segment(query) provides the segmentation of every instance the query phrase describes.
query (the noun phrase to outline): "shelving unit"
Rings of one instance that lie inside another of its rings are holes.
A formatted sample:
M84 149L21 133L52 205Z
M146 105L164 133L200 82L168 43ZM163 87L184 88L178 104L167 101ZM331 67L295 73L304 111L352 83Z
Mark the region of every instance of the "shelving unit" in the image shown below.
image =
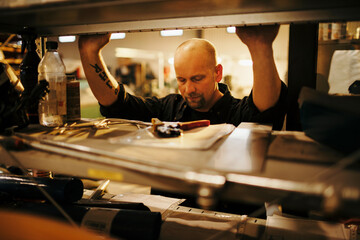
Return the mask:
M79 34L99 32L136 31L150 31L163 29L184 28L182 29L195 28L220 27L233 25L285 23L304 23L308 22L350 20L359 18L360 2L355 0L340 1L334 0L323 0L315 1L305 0L287 1L235 0L231 1L223 0L212 1L206 0L191 1L187 0L140 0L132 1L110 0L103 1L97 0L85 0L81 1L71 0L64 0L54 3L44 1L40 4L30 5L25 3L16 7L2 6L0 13L0 31L18 32L25 26L34 27L40 35Z
M325 80L327 80L329 75L330 65L332 56L335 50L351 50L360 49L360 39L342 39L340 40L325 40L319 41L318 50L319 54L318 55L318 63L317 70L318 76L320 76ZM320 81L318 85L322 83ZM322 90L320 85L320 89L318 90ZM321 81L319 78L317 80Z
M328 43L318 45L318 22L335 21L360 20L360 0L346 0L342 1L334 0L298 0L290 1L272 0L268 1L242 0L235 1L221 0L212 1L208 0L191 1L185 0L145 0L127 1L117 0L109 1L92 0L80 1L71 0L54 3L12 7L3 5L0 9L0 32L7 33L18 33L25 27L34 27L38 35L43 37L50 36L110 32L132 32L153 31L165 29L194 29L265 24L290 24L288 87L289 86L287 130L301 130L297 101L300 90L303 86L316 87L317 60L317 53L319 48L328 45ZM238 198L246 197L242 193L253 189L254 199L264 200L260 197L270 196L274 189L281 191L287 191L283 187L279 190L277 185L268 191L259 193L257 182L243 183L241 178L232 184L238 189ZM274 174L264 178L265 187L269 180L287 172L285 161L274 160L274 165L269 165ZM152 173L147 175L137 169L126 170L124 166L121 172L125 172L136 181L148 182L153 179L156 174ZM314 175L320 171L309 165L292 162L293 168L297 170L299 165L307 167L295 173L303 172ZM155 183L161 188L170 179L160 177ZM351 180L352 175L343 174ZM182 184L177 183L173 185L177 188ZM195 183L191 182L189 187L193 188ZM233 191L229 191L228 195L233 195ZM50 161L44 161L42 166ZM70 171L75 169L67 169L63 171ZM298 176L302 182L303 176ZM111 166L102 166L110 169ZM192 189L191 193L197 191Z
M18 33L25 27L35 28L38 36L49 36L83 34L107 32L130 32L155 31L165 29L197 29L244 25L273 24L290 24L289 64L300 63L295 66L289 66L288 84L289 88L289 105L287 129L292 130L301 130L297 105L297 100L301 87L306 86L316 88L317 36L319 22L336 21L359 20L360 2L356 0L339 1L335 0L323 0L315 1L305 0L287 1L235 0L231 1L225 0L210 1L206 0L193 1L187 0L139 0L133 1L109 0L105 1L95 0L80 1L76 0L60 0L29 4L17 4L16 6L4 5L0 7L0 32Z

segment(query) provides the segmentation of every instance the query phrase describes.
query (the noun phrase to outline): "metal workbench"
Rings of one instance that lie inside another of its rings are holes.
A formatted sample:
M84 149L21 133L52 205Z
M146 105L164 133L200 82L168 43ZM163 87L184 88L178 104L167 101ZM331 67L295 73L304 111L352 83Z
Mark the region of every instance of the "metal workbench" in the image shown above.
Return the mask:
M59 134L59 130L49 129L35 125L16 133L30 145L31 149L5 151L3 147L0 153L3 163L9 165L17 165L11 156L12 154L25 168L34 169L49 170L57 173L88 178L105 179L151 186L155 189L176 193L186 194L197 197L199 205L204 208L211 208L217 200L223 200L242 203L261 204L268 202L287 204L290 208L307 211L312 210L336 212L348 217L359 213L360 189L360 175L355 163L359 157L355 154L350 161L342 154L307 137L301 132L273 132L267 129L260 129L253 125L236 128L232 133L221 138L207 149L178 149L119 143L110 143L109 138L126 136L139 130L133 125L125 124L116 124L107 129L75 129ZM338 202L329 209L327 203L335 198Z

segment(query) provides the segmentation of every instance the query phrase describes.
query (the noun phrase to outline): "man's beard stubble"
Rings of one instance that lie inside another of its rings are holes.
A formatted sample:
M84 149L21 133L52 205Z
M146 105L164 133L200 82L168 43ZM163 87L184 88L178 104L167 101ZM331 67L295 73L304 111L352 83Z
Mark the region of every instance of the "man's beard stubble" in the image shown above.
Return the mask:
M191 95L185 96L185 98L184 98L188 105L193 109L194 109L194 110L203 108L205 105L205 100L203 96L201 95L193 94L189 94ZM193 102L188 99L192 97L197 97L199 101Z

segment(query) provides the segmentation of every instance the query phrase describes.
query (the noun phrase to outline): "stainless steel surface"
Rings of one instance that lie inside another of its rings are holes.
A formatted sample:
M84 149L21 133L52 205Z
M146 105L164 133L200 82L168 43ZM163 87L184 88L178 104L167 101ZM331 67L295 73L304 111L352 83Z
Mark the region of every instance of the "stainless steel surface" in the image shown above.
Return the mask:
M204 208L211 208L218 198L226 200L260 204L281 199L286 199L290 196L299 196L303 199L314 198L318 204L317 208L334 198L338 198L339 202L346 201L356 206L360 198L360 176L357 169L351 169L347 166L359 160L359 153L352 158L346 158L329 168L331 163L325 164L307 160L301 162L299 158L291 159L281 159L267 158L262 167L249 172L239 166L233 168L235 158L240 162L244 156L253 153L255 164L259 159L258 151L264 152L264 144L257 142L262 139L266 140L268 132L261 136L258 130L254 136L250 134L244 134L249 141L240 142L230 136L215 143L209 150L186 150L151 148L127 145L111 145L106 139L115 135L127 133L138 130L135 126L128 124L109 125L110 129L71 129L59 136L55 130L40 128L29 129L25 138L33 148L26 151L11 151L26 168L48 170L69 175L150 185L155 189L198 196L198 200ZM229 144L228 140L236 141L238 145L246 146L247 150L243 148L226 148L230 155L237 156L233 159L217 158L218 161L225 161L220 165L228 168L219 167L213 164L213 156L227 144L234 146L234 142ZM14 164L0 149L1 163L10 165ZM338 208L348 211L344 204L339 204L332 211ZM297 144L302 145L302 139ZM326 156L326 152L321 153Z
M154 162L144 161L143 159L99 149L82 145L78 145L71 143L62 142L45 139L29 137L22 134L18 134L19 137L24 137L25 143L34 148L40 150L62 155L72 158L82 159L88 162L96 162L102 164L111 165L115 167L129 169L134 171L138 171L144 174L153 174L165 177L173 178L195 184L205 184L217 188L221 188L225 183L225 177L218 174L212 174L197 172L190 167L187 167L175 164L167 164L165 163L160 166ZM55 169L56 165L54 165Z
M118 0L110 1L88 1L66 1L55 4L43 4L13 8L3 7L0 11L0 31L16 33L25 26L32 27L41 35L78 34L102 32L133 31L149 31L178 28L184 29L195 28L221 27L234 25L257 24L284 23L316 21L359 20L360 2L355 0L341 1L332 0L328 1L319 1L299 0L295 1L275 0L270 1L256 0L240 0L236 1L218 0L208 0L188 1L176 0L122 1Z
M160 189L169 189L169 184L174 191L183 191L183 186L192 186L190 191L194 194L198 191L204 193L201 189L207 188L214 190L223 188L226 181L224 174L225 170L211 164L207 164L220 146L231 144L221 140L215 143L210 149L204 150L171 149L163 148L153 148L120 144L110 144L107 138L113 136L123 135L132 131L136 131L136 127L131 124L110 125L108 129L94 129L90 126L87 130L83 128L70 129L59 135L57 129L48 129L36 127L27 133L17 133L18 136L23 138L26 143L34 149L29 152L14 152L27 168L50 170L51 168L55 172L79 176L101 178L152 185ZM259 148L258 141L254 141L249 128L247 134L241 135L244 139L243 144L254 152ZM113 174L95 175L90 172L95 169L105 169ZM232 152L241 159L242 153L241 149L232 147ZM12 164L6 158L1 160L7 164ZM242 168L231 169L236 172L242 172ZM243 155L250 161L247 150ZM259 162L259 154L255 154L256 162ZM265 136L264 144L268 145L268 140ZM262 163L265 157L265 151L260 161ZM257 133L255 139L259 138ZM148 178L152 180L142 180ZM207 195L199 194L205 197Z

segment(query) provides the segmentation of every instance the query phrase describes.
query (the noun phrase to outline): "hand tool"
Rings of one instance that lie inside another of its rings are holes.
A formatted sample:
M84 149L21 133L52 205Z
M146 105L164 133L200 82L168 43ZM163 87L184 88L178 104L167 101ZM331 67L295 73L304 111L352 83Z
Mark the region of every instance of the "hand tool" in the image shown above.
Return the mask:
M165 123L156 118L152 118L152 132L158 136L163 138L176 137L180 136L182 131L193 129L199 127L203 127L211 125L209 120L202 120L185 122Z

